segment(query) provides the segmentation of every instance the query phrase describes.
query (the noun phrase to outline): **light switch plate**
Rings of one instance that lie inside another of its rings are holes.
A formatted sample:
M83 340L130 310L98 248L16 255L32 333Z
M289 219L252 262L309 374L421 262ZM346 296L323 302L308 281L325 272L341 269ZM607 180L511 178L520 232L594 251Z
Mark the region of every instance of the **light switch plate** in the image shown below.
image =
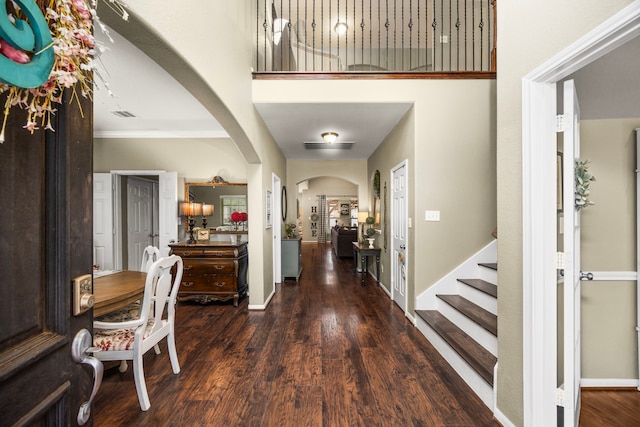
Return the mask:
M425 210L425 221L440 221L440 211L431 211L427 210L426 212Z

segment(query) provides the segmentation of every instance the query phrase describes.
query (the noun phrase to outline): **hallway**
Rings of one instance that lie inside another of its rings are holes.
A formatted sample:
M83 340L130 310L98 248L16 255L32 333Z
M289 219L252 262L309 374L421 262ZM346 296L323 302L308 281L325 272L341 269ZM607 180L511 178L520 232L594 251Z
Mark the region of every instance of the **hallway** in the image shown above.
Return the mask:
M203 306L189 303L179 303L177 309L178 324L176 332L181 371L179 375L172 374L165 344L159 357L150 351L145 357L145 375L152 407L145 413L139 409L131 367L124 375L109 365L95 405L95 426L185 426L189 425L238 426L496 426L491 413L369 276L365 287L360 287L360 275L353 275L351 258L336 259L329 245L305 243L303 247L303 270L299 283L287 281L277 286L275 295L265 311L248 311L246 298L237 309L228 303Z

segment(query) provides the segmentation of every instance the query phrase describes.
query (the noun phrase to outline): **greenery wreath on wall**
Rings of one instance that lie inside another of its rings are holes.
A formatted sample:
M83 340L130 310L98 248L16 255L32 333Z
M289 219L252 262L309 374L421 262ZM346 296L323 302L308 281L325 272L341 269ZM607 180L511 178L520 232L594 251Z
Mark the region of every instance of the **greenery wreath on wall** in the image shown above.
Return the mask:
M590 182L596 180L594 176L590 173L588 163L589 165L589 160L581 161L576 160L575 165L575 206L578 211L594 204L589 198L590 194Z

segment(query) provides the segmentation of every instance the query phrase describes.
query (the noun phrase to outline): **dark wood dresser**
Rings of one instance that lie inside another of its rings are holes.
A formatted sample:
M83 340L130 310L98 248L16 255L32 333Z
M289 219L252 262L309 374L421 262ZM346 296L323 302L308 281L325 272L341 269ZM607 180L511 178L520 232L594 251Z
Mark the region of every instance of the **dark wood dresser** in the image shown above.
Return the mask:
M170 245L170 254L176 254L183 259L184 271L178 295L178 301L192 300L202 303L214 301L226 301L234 298L234 305L238 306L239 298L246 296L248 288L246 277L248 266L248 254L247 243L232 244L228 242L215 242L188 244L182 242Z

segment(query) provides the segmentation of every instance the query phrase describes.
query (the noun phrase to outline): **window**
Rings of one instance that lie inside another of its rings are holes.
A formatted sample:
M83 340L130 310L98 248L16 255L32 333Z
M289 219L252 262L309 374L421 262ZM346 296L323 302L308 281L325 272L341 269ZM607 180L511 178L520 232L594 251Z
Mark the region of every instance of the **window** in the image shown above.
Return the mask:
M247 212L247 200L246 196L242 195L224 195L220 197L222 208L222 223L225 225L234 225L230 218L233 212Z

